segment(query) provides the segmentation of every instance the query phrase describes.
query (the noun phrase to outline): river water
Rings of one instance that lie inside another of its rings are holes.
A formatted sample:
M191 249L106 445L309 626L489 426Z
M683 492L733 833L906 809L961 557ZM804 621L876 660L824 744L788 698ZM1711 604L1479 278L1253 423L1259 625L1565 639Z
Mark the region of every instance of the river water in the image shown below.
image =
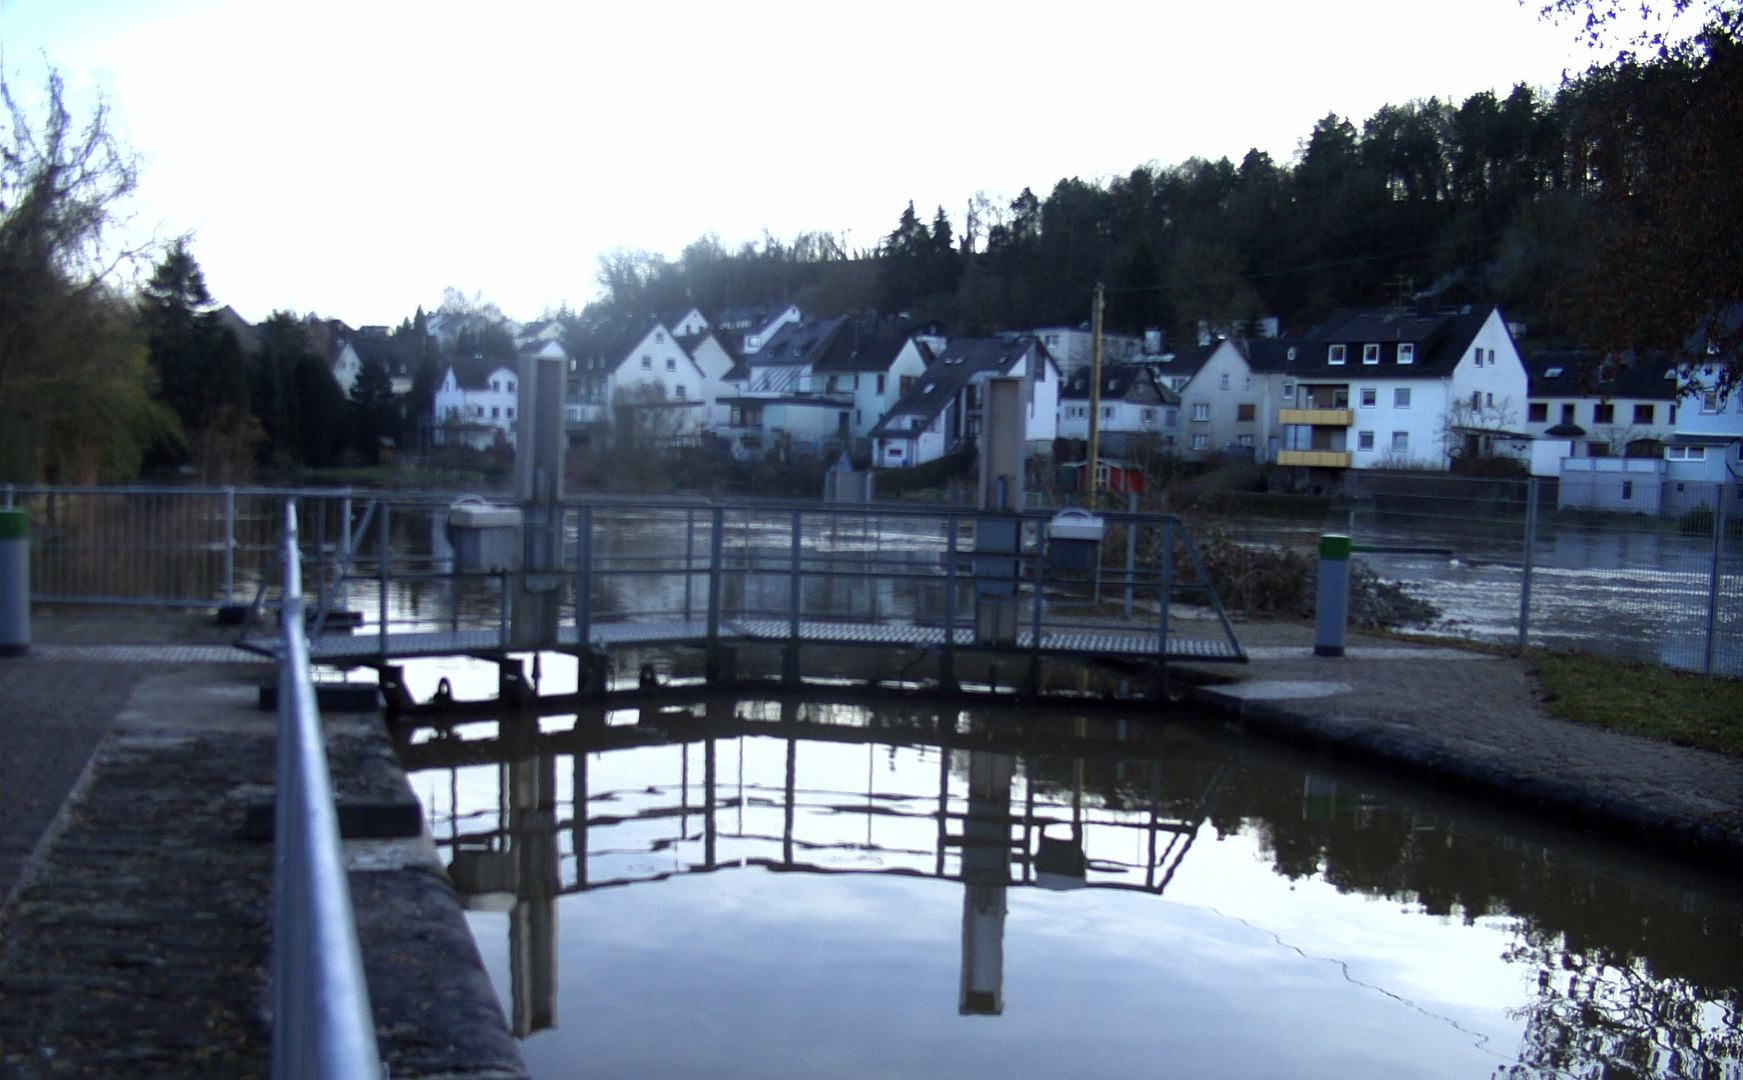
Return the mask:
M535 1077L907 1077L1282 1077L1743 1076L1743 889L1736 880L1235 734L1211 720L1159 716L1143 705L1127 713L701 701L688 706L542 718L537 731L485 721L414 733L402 748L433 835L463 894L477 943ZM414 692L445 675L462 697L483 696L494 669L450 660L410 670Z

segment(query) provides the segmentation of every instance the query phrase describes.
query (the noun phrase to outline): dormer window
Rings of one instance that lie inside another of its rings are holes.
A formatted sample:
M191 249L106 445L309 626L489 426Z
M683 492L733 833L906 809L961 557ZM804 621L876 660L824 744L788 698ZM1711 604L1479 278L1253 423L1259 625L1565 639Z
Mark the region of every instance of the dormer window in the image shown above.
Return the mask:
M1380 355L1380 347L1378 343L1369 343L1363 345L1363 363L1366 365L1375 365L1379 363Z
M1544 374L1546 378L1552 379L1560 377L1563 373L1563 368L1558 366L1547 369Z
M1401 365L1414 363L1414 343L1400 343L1397 348L1397 355L1396 362Z
M1342 344L1334 344L1329 346L1328 355L1328 363L1331 365L1343 365L1346 361L1346 346Z

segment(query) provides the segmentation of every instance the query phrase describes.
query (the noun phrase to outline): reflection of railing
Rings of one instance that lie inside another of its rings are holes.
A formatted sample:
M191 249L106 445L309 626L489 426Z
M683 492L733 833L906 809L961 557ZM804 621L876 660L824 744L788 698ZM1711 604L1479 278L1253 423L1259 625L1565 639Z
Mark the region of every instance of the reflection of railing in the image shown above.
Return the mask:
M1002 1012L1005 891L1013 885L1163 892L1204 824L1229 773L1225 763L1207 760L1193 799L1164 801L1160 770L1193 757L1178 745L1074 735L973 723L959 727L955 711L892 727L850 709L822 708L832 721L803 720L796 702L736 709L713 699L701 711L644 709L634 725L611 723L604 713L581 717L568 732L544 733L524 718L503 723L496 739L412 738L400 747L403 760L414 771L449 770L453 792L460 769L489 762L499 768L494 814L462 811L453 795L446 815L430 810L430 834L448 852L450 877L469 906L509 910L514 1027L521 1036L553 1024L556 977L555 902L559 895L646 884L684 875L750 867L805 874L902 876L950 881L963 886L962 1013ZM1086 787L1084 757L1136 765L1148 772L1148 807L1121 810ZM910 755L858 788L847 788L817 759L850 750L905 747ZM643 768L633 769L634 786L596 787L617 756L680 747L681 762L663 784ZM767 756L746 767L746 745L765 739L785 748L777 773ZM728 778L719 761L723 746L737 749L737 767ZM559 800L559 767L567 764L571 797ZM1046 763L1063 764L1066 780L1040 775Z
M272 994L273 1004L272 1049L274 1077L365 1078L382 1074L340 841L323 735L309 671L294 502L285 509L284 580L281 631L284 644L279 675L279 720L273 904Z

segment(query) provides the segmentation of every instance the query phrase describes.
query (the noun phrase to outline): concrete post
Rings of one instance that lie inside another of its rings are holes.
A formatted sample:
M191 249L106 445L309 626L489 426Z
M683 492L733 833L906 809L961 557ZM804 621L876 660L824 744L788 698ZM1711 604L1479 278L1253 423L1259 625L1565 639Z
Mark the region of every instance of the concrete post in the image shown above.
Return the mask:
M1339 657L1344 655L1347 628L1349 569L1352 541L1348 535L1325 534L1320 537L1317 592L1315 656Z
M520 361L517 391L515 482L517 501L522 505L524 554L512 611L512 641L522 647L553 647L556 643L562 592L561 579L563 547L561 502L564 482L563 430L566 369L561 360L524 357Z
M0 510L0 656L21 656L28 653L30 636L29 514L25 508L8 507Z

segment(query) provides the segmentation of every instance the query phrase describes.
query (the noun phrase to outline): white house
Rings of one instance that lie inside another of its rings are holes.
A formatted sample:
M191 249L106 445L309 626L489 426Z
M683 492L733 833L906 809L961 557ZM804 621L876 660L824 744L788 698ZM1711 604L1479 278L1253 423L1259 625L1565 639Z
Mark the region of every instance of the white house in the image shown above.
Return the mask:
M680 440L696 437L706 422L705 376L693 357L657 318L595 324L570 334L569 383L566 404L566 424L572 443L591 443L624 417L650 425L662 439Z
M1682 389L1675 360L1662 353L1618 362L1585 352L1555 351L1535 353L1526 360L1529 382L1527 410L1523 430L1537 439L1565 444L1568 457L1624 457L1661 459L1664 443L1675 430L1679 406L1678 393Z
M1674 511L1712 505L1719 486L1726 487L1726 515L1743 518L1743 388L1732 388L1727 394L1711 388L1716 385L1716 372L1712 367L1688 372L1682 380L1685 395L1674 431L1665 444L1666 483L1665 504Z
M1145 364L1118 364L1103 368L1099 405L1101 412L1098 426L1099 452L1114 456L1131 453L1146 443L1171 448L1179 429L1180 397L1159 384ZM1066 377L1060 392L1058 438L1087 441L1089 433L1090 369L1081 369Z
M1279 440L1274 462L1299 468L1310 481L1319 470L1401 467L1449 469L1460 456L1524 454L1530 438L1522 431L1528 395L1527 373L1501 312L1490 305L1447 310L1373 310L1340 312L1309 337L1250 343L1256 376L1273 386ZM1192 408L1190 387L1182 407Z
M454 441L478 449L499 445L513 446L515 439L518 375L514 362L476 357L449 361L434 394L433 409L434 427L433 440L438 444Z
M1092 365L1094 336L1087 325L1078 327L1059 326L1039 328L1030 332L1038 338L1053 357L1063 376L1069 377L1078 370ZM1141 336L1104 333L1102 363L1108 365L1136 360L1142 352L1144 340Z
M1197 366L1178 391L1180 414L1178 446L1184 456L1201 459L1229 449L1262 462L1272 460L1274 447L1270 446L1274 409L1267 396L1271 388L1266 379L1256 375L1245 347L1235 339L1226 339L1190 350L1184 364Z
M850 435L857 440L867 439L872 428L925 373L933 355L920 340L873 316L845 317L818 351L811 366L810 385L814 391L825 396L845 395L851 400Z
M735 336L739 353L747 355L758 353L783 325L801 322L803 317L796 303L752 305L730 308L722 312L712 321L714 329Z
M1058 431L1059 368L1039 338L1029 333L993 338L961 339L949 342L916 383L871 430L873 465L904 468L941 457L964 440L979 434L985 380L995 376L1020 376L1024 381L1025 439L1029 453L1048 451Z

